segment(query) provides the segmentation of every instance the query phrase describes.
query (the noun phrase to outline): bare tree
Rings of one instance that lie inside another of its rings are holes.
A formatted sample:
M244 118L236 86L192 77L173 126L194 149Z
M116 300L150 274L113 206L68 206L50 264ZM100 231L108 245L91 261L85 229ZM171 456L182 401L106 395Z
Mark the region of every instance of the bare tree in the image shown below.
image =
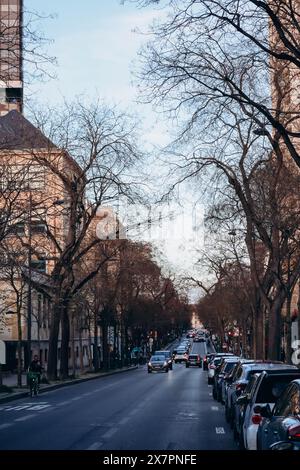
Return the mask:
M49 147L46 152L32 151L31 156L38 165L52 175L53 194L63 194L63 201L52 201L50 209L56 211L63 223L59 229L47 224L47 238L52 244L55 254L53 258L53 268L50 274L53 305L53 312L49 344L48 378L56 378L58 336L60 323L62 333L61 356L61 377L68 376L68 349L70 333L70 327L68 310L71 300L99 271L104 263L114 255L118 248L108 251L102 250L103 242L97 235L97 224L101 222L101 217L97 217L97 212L101 206L105 206L118 200L122 196L134 198L133 178L129 172L139 157L136 144L135 123L127 116L99 102L85 106L81 101L66 107L57 120L49 119L51 112L47 115L36 114L39 126L49 137ZM84 263L86 270L80 269ZM57 110L54 115L58 117Z

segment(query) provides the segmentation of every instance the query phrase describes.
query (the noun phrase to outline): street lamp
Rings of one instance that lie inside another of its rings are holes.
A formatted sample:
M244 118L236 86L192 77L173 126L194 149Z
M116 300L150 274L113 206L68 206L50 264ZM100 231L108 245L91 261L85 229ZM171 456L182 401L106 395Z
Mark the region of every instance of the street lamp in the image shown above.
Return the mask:
M32 195L30 191L29 200L29 222L28 241L29 245L28 252L28 288L27 311L27 355L28 367L31 362L31 328L32 324L31 320L32 310L32 288L31 284L32 270L32 233L31 229L32 217Z

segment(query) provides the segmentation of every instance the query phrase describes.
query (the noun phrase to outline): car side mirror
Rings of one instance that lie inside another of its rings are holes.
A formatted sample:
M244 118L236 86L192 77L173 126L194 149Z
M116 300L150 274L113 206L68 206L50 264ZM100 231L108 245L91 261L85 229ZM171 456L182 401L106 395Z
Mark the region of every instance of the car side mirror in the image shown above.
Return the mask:
M270 407L268 403L267 405L263 406L258 405L254 407L254 413L259 414L263 417L265 418L269 418L272 416L272 412Z
M247 395L242 395L238 397L236 401L237 404L240 405L246 405L248 403L248 399Z

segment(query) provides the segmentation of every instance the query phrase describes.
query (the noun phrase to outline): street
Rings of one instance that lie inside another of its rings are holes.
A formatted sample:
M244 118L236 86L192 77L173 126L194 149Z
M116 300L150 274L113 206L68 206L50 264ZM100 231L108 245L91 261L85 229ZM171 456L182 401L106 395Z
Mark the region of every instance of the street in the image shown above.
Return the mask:
M173 364L173 370L167 374L161 373L148 374L145 366L140 366L138 370L78 384L42 394L36 398L19 400L0 406L0 450L178 450L235 450L236 446L229 428L225 420L223 407L212 400L211 389L207 384L207 373L196 367L186 368L184 364ZM192 353L199 353L203 356L205 349L204 343L194 343Z

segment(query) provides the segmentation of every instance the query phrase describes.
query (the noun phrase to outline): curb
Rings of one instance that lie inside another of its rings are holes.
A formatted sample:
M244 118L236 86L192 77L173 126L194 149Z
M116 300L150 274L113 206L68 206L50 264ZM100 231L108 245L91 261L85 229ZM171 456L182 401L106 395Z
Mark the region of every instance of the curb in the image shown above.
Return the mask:
M50 391L84 382L98 379L109 376L132 371L138 369L138 366L134 366L126 369L122 369L115 371L105 372L95 376L75 379L47 386L41 388L39 394L45 393ZM28 397L30 391L26 390L28 391L13 393L4 397L0 398L0 404Z

